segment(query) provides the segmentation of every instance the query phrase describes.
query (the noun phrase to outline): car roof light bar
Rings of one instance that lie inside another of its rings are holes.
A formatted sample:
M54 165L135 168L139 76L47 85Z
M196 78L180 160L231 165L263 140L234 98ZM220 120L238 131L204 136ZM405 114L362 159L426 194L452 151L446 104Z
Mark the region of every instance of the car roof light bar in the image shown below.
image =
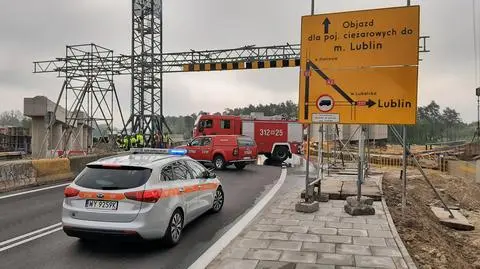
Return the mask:
M182 156L187 154L187 150L185 149L171 149L153 148L131 148L130 151L130 153L135 154L156 154L173 155L177 155Z

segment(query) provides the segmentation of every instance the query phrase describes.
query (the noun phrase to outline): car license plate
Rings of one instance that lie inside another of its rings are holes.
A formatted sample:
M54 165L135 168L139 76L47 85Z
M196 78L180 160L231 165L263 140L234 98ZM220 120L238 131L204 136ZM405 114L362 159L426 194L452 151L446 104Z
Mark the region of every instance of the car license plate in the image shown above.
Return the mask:
M248 150L244 151L244 154L252 154L252 151Z
M250 160L252 158L248 156L243 158L245 160Z
M115 210L117 210L118 206L118 201L114 201L98 200L86 200L85 205L86 208L95 209Z

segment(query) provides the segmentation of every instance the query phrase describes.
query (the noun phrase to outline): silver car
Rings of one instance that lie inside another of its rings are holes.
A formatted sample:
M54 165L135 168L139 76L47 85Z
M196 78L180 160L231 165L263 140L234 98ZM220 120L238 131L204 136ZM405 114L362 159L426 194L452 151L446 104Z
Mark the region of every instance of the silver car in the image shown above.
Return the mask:
M67 235L86 239L91 238L96 239L103 236L126 237L134 237L144 239L158 239L163 238L167 244L174 245L179 242L183 228L191 221L208 211L216 213L222 209L224 202L224 194L221 182L214 173L208 170L201 164L187 156L185 149L132 149L129 153L105 158L89 163L86 167L64 191L65 197L63 203L62 218L63 230Z

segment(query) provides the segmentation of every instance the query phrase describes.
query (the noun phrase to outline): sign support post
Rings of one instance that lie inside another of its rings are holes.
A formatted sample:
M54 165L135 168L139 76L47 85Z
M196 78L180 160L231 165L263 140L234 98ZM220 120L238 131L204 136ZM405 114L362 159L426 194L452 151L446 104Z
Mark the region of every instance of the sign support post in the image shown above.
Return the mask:
M309 180L310 160L311 153L310 152L311 131L311 124L308 124L307 131L307 148L306 169L305 188L305 203L309 203L310 201L310 197L309 184L310 184Z
M406 140L407 132L405 124L403 127L403 161L402 190L402 213L404 212L406 205L406 198L407 174L407 142Z
M359 154L358 169L357 190L357 201L360 201L361 195L361 186L364 180L364 174L365 158L364 160L365 152L365 126L361 124L361 131L359 141Z

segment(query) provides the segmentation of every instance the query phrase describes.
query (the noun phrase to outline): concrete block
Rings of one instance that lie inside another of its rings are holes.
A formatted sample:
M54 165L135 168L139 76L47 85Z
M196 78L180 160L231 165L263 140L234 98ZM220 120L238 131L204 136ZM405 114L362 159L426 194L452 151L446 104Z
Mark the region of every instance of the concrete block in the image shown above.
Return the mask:
M295 204L295 209L297 212L312 213L318 211L319 207L319 203L316 201L315 201L311 203L300 202Z
M73 179L74 176L70 168L70 160L66 158L60 159L44 159L32 160L32 165L36 171L37 179L37 183L41 184L44 183L48 183L62 180Z
M272 240L272 241L268 248L270 249L279 250L298 251L300 251L302 246L302 242L289 241L279 240Z
M247 259L258 260L272 260L274 261L279 259L281 254L281 251L268 249L250 249L245 256Z
M323 253L335 253L335 244L331 243L324 243L308 242L304 242L301 248L304 251L309 251Z
M294 251L284 251L282 255L279 260L281 261L297 263L315 263L317 259L317 253L312 252Z
M301 221L300 220L299 225L303 226L312 227L325 227L325 222L323 221L314 220L312 221Z
M363 196L362 195L358 201L357 196L350 196L346 198L346 202L352 206L356 206L365 204L366 205L373 205L373 199L369 197Z
M473 230L476 228L470 223L469 223L467 219L462 215L460 211L456 210L451 210L454 217L455 218L451 218L448 216L450 216L449 212L443 208L430 206L432 207L430 207L432 211L436 216L439 219L440 223L448 227L458 230L462 230L467 231Z
M36 171L32 165L32 162L28 160L20 160L14 161L4 162L0 163L0 192L15 190L25 186L32 186L37 184L36 177Z
M321 264L336 265L340 266L341 265L346 265L353 266L354 264L354 259L353 255L334 254L328 253L323 253L318 256L317 263Z
M345 212L349 214L350 215L354 216L371 215L375 215L375 209L370 205L363 205L353 206L349 204L346 204L344 207Z
M391 257L387 257L369 256L355 256L356 265L360 267L384 268L390 268L395 269L396 267Z
M357 223L366 224L366 219L364 217L360 217L360 216L358 217L344 217L340 218L340 222L351 223L355 224Z
M320 237L317 235L311 234L307 234L295 233L291 235L290 240L297 241L301 241L316 242L320 242Z

